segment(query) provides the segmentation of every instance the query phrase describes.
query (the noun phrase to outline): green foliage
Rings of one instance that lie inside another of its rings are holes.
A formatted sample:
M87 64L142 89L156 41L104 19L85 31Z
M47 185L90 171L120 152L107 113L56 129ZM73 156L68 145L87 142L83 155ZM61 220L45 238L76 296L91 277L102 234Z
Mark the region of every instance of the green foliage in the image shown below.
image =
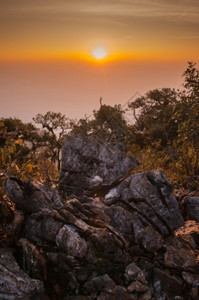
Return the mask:
M5 125L3 121L0 121L0 138L1 142L0 151L0 161L1 179L5 176L7 176L12 173L15 173L18 168L16 159L20 154L21 145L24 141L20 138L17 138L15 134L9 135L9 134Z
M93 136L97 136L102 139L104 140L108 140L114 142L125 142L128 137L128 127L126 121L124 117L124 112L121 107L120 105L115 105L114 107L107 105L101 105L100 109L98 111L94 110L94 119L91 121L92 133Z
M136 142L131 147L131 151L136 154L141 163L139 170L148 170L152 168L158 168L163 169L172 182L178 185L182 185L188 188L194 189L198 188L199 170L199 71L194 63L189 63L187 68L183 75L185 82L183 91L178 91L169 89L165 89L150 91L144 96L139 98L134 102L129 105L129 109L132 110L135 118L135 123L132 129L136 138Z
M77 123L73 125L71 133L72 134L80 133L86 136L93 136L105 141L118 142L122 142L126 143L129 139L130 130L124 116L125 111L121 107L120 105L115 105L114 107L107 105L101 105L99 110L94 110L92 119L87 118L83 119L80 119Z
M135 120L134 131L138 133L140 138L143 139L139 142L144 146L152 145L155 142L160 141L162 146L166 146L171 140L175 139L177 132L177 127L175 115L176 108L178 101L178 96L176 91L168 88L165 88L160 90L158 89L153 90L146 93L146 95L137 99L133 102L129 104L129 108L133 113Z
M188 66L183 75L185 79L184 87L185 87L187 95L189 95L189 97L192 97L196 99L199 95L199 71L196 67L196 63L190 62L188 62Z

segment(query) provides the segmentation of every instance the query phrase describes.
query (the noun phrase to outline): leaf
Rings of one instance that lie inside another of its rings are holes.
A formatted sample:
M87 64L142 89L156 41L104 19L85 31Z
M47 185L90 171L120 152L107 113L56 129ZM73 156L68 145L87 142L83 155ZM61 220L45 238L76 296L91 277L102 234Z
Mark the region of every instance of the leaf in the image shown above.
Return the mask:
M17 164L16 165L15 163L14 168L18 173L20 170Z
M5 151L3 148L1 151L1 161L4 166L5 163Z
M15 152L15 148L14 145L9 147L8 146L8 150L10 153L14 153Z
M1 120L0 122L0 127L4 127L5 126L3 122Z
M23 143L23 139L20 138L15 141L16 144L19 144Z
M26 163L26 168L29 173L31 173L33 169L34 165L33 167L33 164L29 163L27 165Z

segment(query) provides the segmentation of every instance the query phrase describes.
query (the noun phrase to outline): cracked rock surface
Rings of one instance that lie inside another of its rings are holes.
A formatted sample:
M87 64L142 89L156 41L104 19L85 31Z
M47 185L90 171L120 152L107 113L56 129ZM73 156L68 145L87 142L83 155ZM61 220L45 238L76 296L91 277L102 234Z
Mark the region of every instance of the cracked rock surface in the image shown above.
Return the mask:
M71 136L73 137L68 136L65 140L62 152L62 166L60 174L60 185L62 190L65 191L70 187L83 193L91 194L103 188L101 187L108 187L118 182L122 177L127 175L138 163L134 157L126 155L123 145L119 144L113 144L106 142L101 142L100 140L87 138L81 135Z
M125 173L123 168L113 181L107 176L103 184L107 185L103 195L91 196L78 192L66 198L62 198L56 189L46 187L34 181L23 182L15 178L8 179L6 186L7 194L16 207L23 215L20 219L22 224L15 225L17 236L17 249L15 255L17 261L24 272L28 273L32 280L44 285L46 299L106 300L131 299L135 300L198 299L199 277L199 248L198 244L199 228L196 221L192 226L185 223L179 209L177 201L172 191L172 186L162 171L153 171L131 175L121 181L116 183L118 179L127 174L128 167ZM103 177L101 171L96 162L95 168L91 169L88 177L97 176ZM101 147L109 160L111 151L107 144L100 145L96 142L97 148ZM76 160L76 155L71 165L75 169L75 162L80 162L77 169L82 177L81 159ZM90 146L84 144L86 140L82 139L82 147L84 156ZM102 188L102 181L99 186L94 185L93 191L97 192L98 187ZM68 151L65 147L65 156L73 150L70 145ZM85 190L92 190L92 186L86 183ZM123 154L118 154L118 158L124 158ZM97 153L93 150L92 158ZM79 145L79 137L77 137L77 145ZM85 187L81 181L81 188ZM41 295L36 299L43 299ZM64 156L63 161L68 159Z

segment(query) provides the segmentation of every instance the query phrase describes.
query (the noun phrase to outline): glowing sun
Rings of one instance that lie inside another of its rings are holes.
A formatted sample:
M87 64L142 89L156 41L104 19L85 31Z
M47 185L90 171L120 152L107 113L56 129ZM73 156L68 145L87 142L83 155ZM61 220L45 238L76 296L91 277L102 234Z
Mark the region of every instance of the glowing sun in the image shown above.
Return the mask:
M107 55L107 54L106 50L102 47L97 47L93 50L92 54L96 59L100 60L106 57Z

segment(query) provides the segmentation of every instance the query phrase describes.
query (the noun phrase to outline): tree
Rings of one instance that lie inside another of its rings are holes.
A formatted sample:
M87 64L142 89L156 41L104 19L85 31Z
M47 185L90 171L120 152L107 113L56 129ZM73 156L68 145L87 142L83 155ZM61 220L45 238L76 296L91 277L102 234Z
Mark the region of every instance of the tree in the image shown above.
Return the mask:
M2 153L1 159L2 165L7 174L15 175L16 172L23 176L23 174L27 176L27 171L31 169L35 162L35 158L34 154L39 146L39 142L40 137L37 128L33 124L29 123L23 123L20 119L16 118L2 118L1 122L3 125L0 136L1 144L1 155Z
M181 93L181 104L178 108L177 114L178 118L178 139L176 142L178 150L183 158L182 163L186 171L187 176L195 178L199 175L199 71L196 67L196 63L189 62L187 68L183 74L184 78L184 89Z
M57 165L58 169L58 171L60 171L61 163L61 149L63 145L63 141L65 136L70 128L70 124L69 119L60 113L56 113L50 111L45 114L46 115L38 114L33 118L34 122L41 125L43 129L47 130L43 132L42 139L43 147L45 147L45 152L47 157L50 158L51 162Z
M162 89L157 89L147 92L145 96L140 97L133 102L129 104L129 108L133 113L135 119L135 123L132 129L137 137L136 141L137 140L140 144L142 146L149 144L150 145L159 141L161 146L165 146L177 136L177 129L178 129L176 121L175 113L178 101L178 96L177 92L173 89L167 88Z
M135 122L133 129L137 141L132 145L132 151L137 153L137 157L138 161L142 162L140 169L144 167L145 169L158 168L163 169L173 182L177 184L182 184L186 187L195 188L198 186L199 171L199 96L199 71L194 63L188 63L188 67L183 74L184 78L184 87L183 91L167 89L158 89L147 92L145 96L139 98L134 102L129 104L129 108L133 111Z
M188 66L183 75L185 79L184 88L185 86L186 92L190 97L192 96L195 98L199 97L199 71L196 67L196 63L190 62L188 62Z
M7 220L12 214L13 208L6 196L3 188L7 177L13 176L17 176L23 180L26 180L34 177L35 173L36 166L32 159L32 153L30 144L27 146L29 140L29 136L31 136L31 130L36 129L33 125L24 123L20 120L16 118L2 118L0 121L0 219Z
M78 134L80 134L84 136L89 136L91 129L91 121L89 117L85 116L85 117L78 120L70 120L71 131L70 132L71 135Z
M111 106L107 105L101 105L99 110L94 110L94 118L91 122L92 131L92 135L97 136L103 139L104 140L108 140L114 142L123 142L127 141L128 133L128 126L126 121L124 117L124 113L125 113L122 109L120 105Z
M128 140L130 132L126 121L124 117L125 112L120 105L111 106L109 105L101 105L99 110L94 110L92 119L87 118L81 119L75 124L74 124L72 129L71 134L79 133L83 134L87 136L92 136L96 137L105 141L126 143Z

